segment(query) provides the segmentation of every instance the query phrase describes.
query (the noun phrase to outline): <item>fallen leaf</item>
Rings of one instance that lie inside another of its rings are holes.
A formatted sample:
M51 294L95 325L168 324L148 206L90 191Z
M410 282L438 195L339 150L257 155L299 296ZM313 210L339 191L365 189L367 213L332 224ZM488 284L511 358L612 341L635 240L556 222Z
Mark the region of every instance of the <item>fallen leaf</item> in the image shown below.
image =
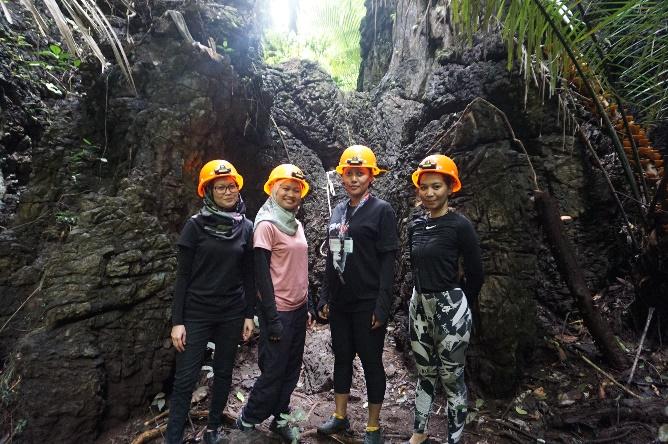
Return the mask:
M559 346L557 346L557 348L559 359L562 363L563 362L567 360L567 357L564 350Z
M659 397L661 397L661 395L657 387L653 384L651 384L651 387L656 395Z
M568 394L566 393L560 393L557 397L560 406L567 406L575 404L575 400L570 398Z
M573 343L577 341L578 337L576 336L564 334L560 334L555 336L557 339L565 343Z
M659 429L658 438L660 442L668 442L668 424L663 424Z
M239 391L237 391L236 394L237 399L238 399L242 402L246 401L245 400L245 396Z
M193 393L191 399L191 403L196 403L204 399L208 394L208 387L206 386L199 386Z
M543 387L539 387L533 390L533 396L540 400L542 400L546 398L547 396Z
M599 385L598 392L598 396L600 400L606 399L605 383L603 383Z
M519 406L516 406L515 409L516 412L521 415L526 415L527 413L527 411L523 409Z

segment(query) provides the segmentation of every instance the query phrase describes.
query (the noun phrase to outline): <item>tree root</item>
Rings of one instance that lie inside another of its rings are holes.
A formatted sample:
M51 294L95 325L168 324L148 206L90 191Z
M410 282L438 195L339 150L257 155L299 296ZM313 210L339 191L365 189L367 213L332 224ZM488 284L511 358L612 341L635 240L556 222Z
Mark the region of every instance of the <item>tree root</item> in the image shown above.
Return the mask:
M161 436L167 430L167 425L163 425L163 426L143 432L141 434L134 438L131 444L143 444L147 442L151 441Z

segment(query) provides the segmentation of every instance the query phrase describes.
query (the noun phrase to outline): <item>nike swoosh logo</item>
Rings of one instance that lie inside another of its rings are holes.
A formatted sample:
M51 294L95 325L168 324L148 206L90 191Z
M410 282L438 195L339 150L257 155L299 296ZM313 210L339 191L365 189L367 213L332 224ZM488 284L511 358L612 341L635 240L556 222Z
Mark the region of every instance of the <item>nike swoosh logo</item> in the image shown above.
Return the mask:
M433 226L426 226L425 228L428 230L436 227L435 225Z

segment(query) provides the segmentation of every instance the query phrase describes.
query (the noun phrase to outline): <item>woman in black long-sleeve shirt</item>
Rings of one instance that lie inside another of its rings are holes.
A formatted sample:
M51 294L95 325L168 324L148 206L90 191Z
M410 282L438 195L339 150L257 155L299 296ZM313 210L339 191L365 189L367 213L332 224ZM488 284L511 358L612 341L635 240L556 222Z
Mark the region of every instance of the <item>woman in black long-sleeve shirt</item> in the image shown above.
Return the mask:
M461 437L467 414L467 391L464 379L465 356L469 341L472 324L470 305L475 305L483 280L482 265L478 238L472 224L466 217L451 210L448 205L449 196L461 188L456 165L449 157L440 154L427 156L412 175L413 183L417 187L420 200L428 215L415 219L409 227L410 256L414 280L414 288L409 311L411 346L415 356L418 378L416 390L414 431L409 444L418 444L427 440L426 427L437 381L441 380L447 396L448 414L448 444L458 443ZM463 261L464 280L460 275L459 263L461 257Z
M244 216L245 206L239 192L243 185L243 179L231 163L223 160L213 160L204 165L200 172L198 194L203 200L203 208L187 221L178 240L178 261L172 312L171 341L177 350L175 379L170 402L170 412L166 440L167 444L180 444L193 390L199 376L207 342L212 341L215 345L213 368L214 378L207 428L203 440L208 444L217 443L222 411L227 401L237 346L240 339L248 340L253 328L255 292L253 277L253 224Z
M353 145L343 152L337 169L349 198L333 210L328 229L329 245L324 284L320 294L319 308L320 316L329 319L335 361L334 372L335 413L317 429L319 433L329 435L348 430L351 426L346 414L352 379L353 361L356 354L360 357L365 376L369 411L364 444L375 444L384 442L378 421L386 387L386 380L382 357L386 326L391 308L391 293L394 277L395 254L399 247L395 214L389 203L370 194L369 188L375 177L382 171L377 165L374 153L367 146Z

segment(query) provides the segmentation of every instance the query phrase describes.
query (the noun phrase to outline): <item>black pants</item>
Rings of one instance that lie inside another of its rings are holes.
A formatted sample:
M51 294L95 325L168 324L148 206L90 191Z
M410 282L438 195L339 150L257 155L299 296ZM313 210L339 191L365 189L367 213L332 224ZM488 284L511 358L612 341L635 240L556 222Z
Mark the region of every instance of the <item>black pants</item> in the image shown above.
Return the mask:
M185 350L176 356L176 370L173 391L170 401L170 412L166 440L167 444L181 444L186 419L190 406L192 393L199 377L207 342L212 341L216 346L213 365L214 373L214 379L208 421L208 429L217 429L221 423L221 414L228 398L236 352L241 336L244 319L242 318L223 322L198 320L200 321L184 321L186 332L186 343Z
M259 315L260 327L260 338L258 363L261 373L252 390L247 403L242 412L242 418L246 423L259 424L272 415L277 419L281 419L280 413L289 413L290 397L297 384L301 369L306 332L307 310L305 305L293 311L278 312L283 328L280 341L270 341L267 334L266 322L261 310Z
M349 394L352 382L353 362L356 353L360 358L365 376L367 391L368 403L378 404L383 402L386 386L386 377L383 365L382 356L386 329L386 325L371 330L372 311L346 312L330 309L329 320L335 361L334 368L334 392L340 394Z

